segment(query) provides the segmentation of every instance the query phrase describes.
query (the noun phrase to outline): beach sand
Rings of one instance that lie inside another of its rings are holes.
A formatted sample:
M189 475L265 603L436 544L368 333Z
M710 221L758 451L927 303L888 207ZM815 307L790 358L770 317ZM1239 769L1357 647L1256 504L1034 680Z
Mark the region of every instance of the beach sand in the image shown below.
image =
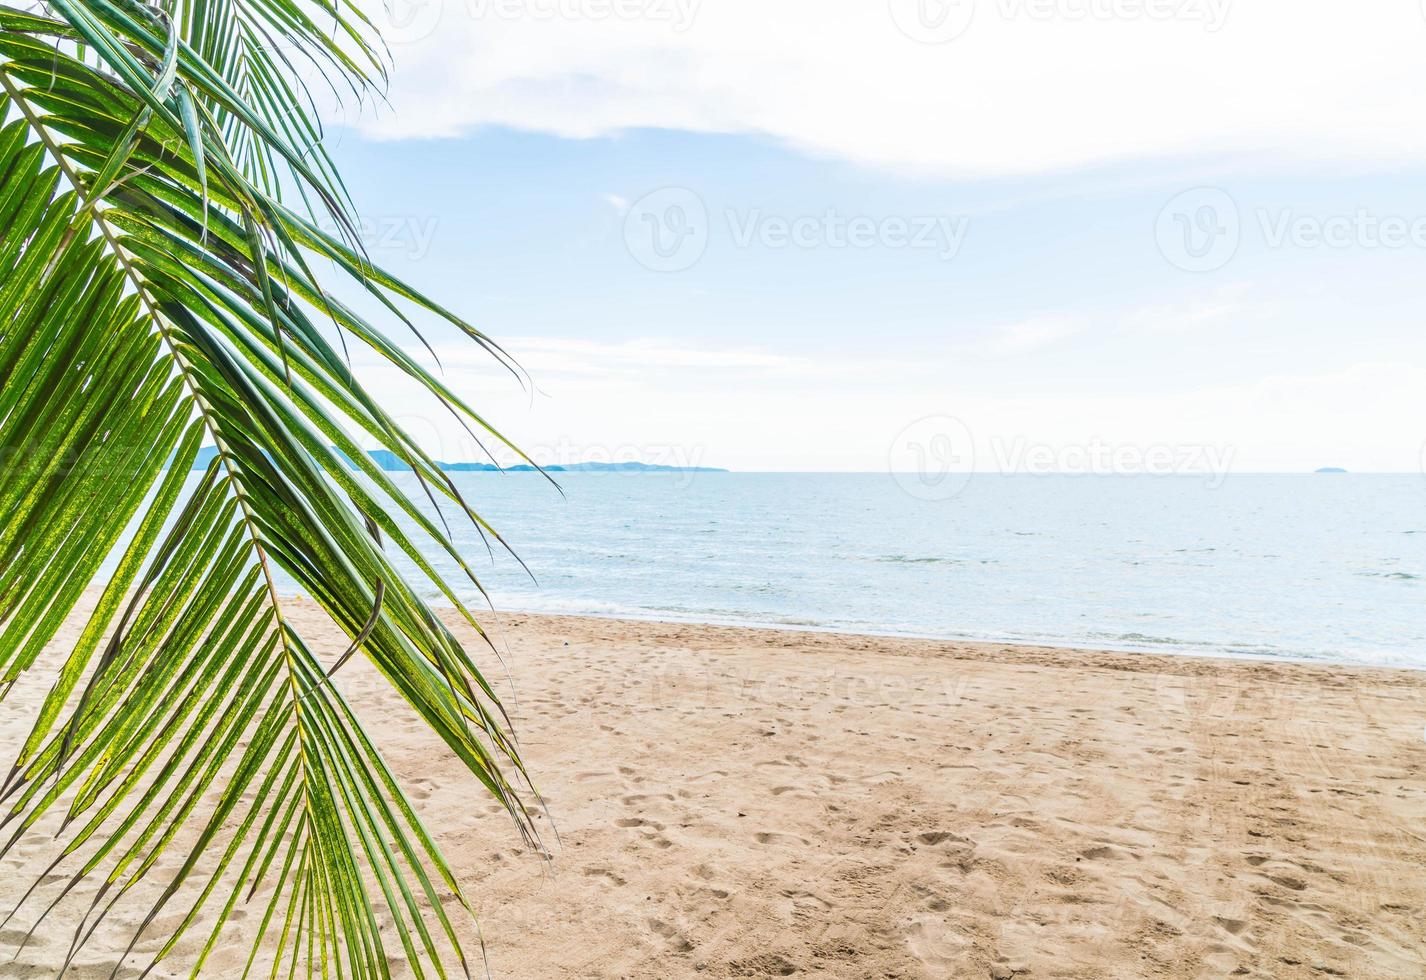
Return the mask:
M1426 675L1402 671L1245 662L706 626L508 614L497 620L519 699L510 702L526 756L558 829L550 864L521 849L510 821L413 721L374 673L353 661L341 681L439 837L478 911L494 978L629 977L1409 977L1426 977ZM73 926L57 916L14 963L0 955L0 976L50 976ZM82 954L76 976L107 975L115 957L100 940ZM212 959L213 976L237 975L246 950L235 940ZM0 751L13 756L17 711L5 702ZM300 601L293 616L312 633L321 614ZM324 633L313 644L327 656L341 652L344 638ZM15 878L0 878L0 898L16 890ZM22 934L12 923L0 945Z

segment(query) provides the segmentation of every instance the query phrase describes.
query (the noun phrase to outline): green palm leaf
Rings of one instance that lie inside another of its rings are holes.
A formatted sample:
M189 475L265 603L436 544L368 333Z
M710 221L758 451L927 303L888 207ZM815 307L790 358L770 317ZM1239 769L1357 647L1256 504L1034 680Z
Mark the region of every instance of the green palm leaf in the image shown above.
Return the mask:
M475 328L368 262L296 62L364 98L384 77L378 38L354 7L328 0L51 0L39 13L0 6L0 556L0 700L49 644L116 548L120 559L39 709L20 755L0 786L0 855L58 823L53 864L1 916L33 905L75 927L65 966L116 905L144 901L136 942L154 927L161 961L194 929L203 937L191 967L197 973L240 906L260 906L248 967L384 977L397 956L421 976L469 966L447 905L468 906L453 873L369 736L285 612L274 578L279 568L313 598L435 733L532 836L520 788L529 785L498 700L473 659L393 565L387 549L402 551L478 631L476 620L426 556L434 546L477 584L445 530L368 459L357 439L379 442L412 467L431 502L444 500L494 536L448 478L361 386L328 337L355 338L425 387L475 434L505 442L472 408L311 273L314 258L330 263L407 327L406 306L442 317L507 364L504 353ZM218 450L194 485L188 474L205 442Z

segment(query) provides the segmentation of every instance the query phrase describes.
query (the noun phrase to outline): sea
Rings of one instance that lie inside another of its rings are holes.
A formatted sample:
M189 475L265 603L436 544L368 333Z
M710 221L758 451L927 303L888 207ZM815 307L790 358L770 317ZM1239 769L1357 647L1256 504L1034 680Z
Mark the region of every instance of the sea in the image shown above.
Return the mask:
M448 507L449 525L489 596L488 604L466 581L466 595L480 608L1057 645L1135 651L1426 667L1426 476L1345 474L1190 476L1070 475L973 475L947 493L927 493L900 474L674 473L553 473L558 487L537 473L453 473L470 504L501 533L511 551L485 539ZM414 477L393 473L415 491Z

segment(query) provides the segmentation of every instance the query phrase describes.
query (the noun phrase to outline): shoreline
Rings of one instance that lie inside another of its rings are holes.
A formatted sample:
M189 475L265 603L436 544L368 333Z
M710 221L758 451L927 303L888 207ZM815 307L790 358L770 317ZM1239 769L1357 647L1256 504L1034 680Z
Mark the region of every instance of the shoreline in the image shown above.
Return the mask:
M1097 645L1070 640L1035 640L1013 637L992 637L858 629L810 624L781 623L750 620L684 617L674 613L652 613L640 615L624 612L570 612L516 605L473 611L477 617L511 615L689 626L704 626L723 629L818 634L856 638L920 641L943 644L1021 648L1135 656L1201 659L1216 661L1354 668L1426 673L1426 658L1420 663L1395 663L1388 660L1358 660L1323 656L1284 655L1241 652L1218 647L1202 648L1123 644ZM448 603L427 598L434 608L452 609ZM306 598L293 593L290 598Z
M510 608L495 611L493 620L501 630L509 619L519 626L527 621L569 626L584 622L613 624L637 630L648 627L663 627L674 631L692 629L725 635L727 639L757 638L765 648L786 648L788 637L820 638L828 650L843 646L838 641L858 642L861 649L887 648L876 651L893 656L909 653L918 656L989 663L1053 665L1069 668L1108 665L1109 669L1168 674L1202 674L1223 666L1229 669L1280 668L1287 672L1320 672L1329 674L1341 671L1395 675L1426 682L1426 666L1405 665L1265 655L1201 652L1170 652L1148 648L1122 648L1054 642L947 637L919 634L846 630L830 627L765 624L609 614L548 612L543 610ZM915 651L896 651L901 645L915 645Z

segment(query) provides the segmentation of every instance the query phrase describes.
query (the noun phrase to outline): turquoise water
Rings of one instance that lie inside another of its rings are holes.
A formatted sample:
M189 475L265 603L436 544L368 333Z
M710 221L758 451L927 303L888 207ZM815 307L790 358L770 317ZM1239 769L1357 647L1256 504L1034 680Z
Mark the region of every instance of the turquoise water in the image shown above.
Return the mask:
M563 497L537 474L454 474L472 503L504 534L536 577L533 582L507 554L489 558L479 537L451 516L451 524L498 609L579 613L1090 646L1130 650L1303 658L1426 666L1426 478L1413 475L1231 475L1215 489L1202 477L1104 476L976 476L950 501L918 500L887 474L559 474Z

